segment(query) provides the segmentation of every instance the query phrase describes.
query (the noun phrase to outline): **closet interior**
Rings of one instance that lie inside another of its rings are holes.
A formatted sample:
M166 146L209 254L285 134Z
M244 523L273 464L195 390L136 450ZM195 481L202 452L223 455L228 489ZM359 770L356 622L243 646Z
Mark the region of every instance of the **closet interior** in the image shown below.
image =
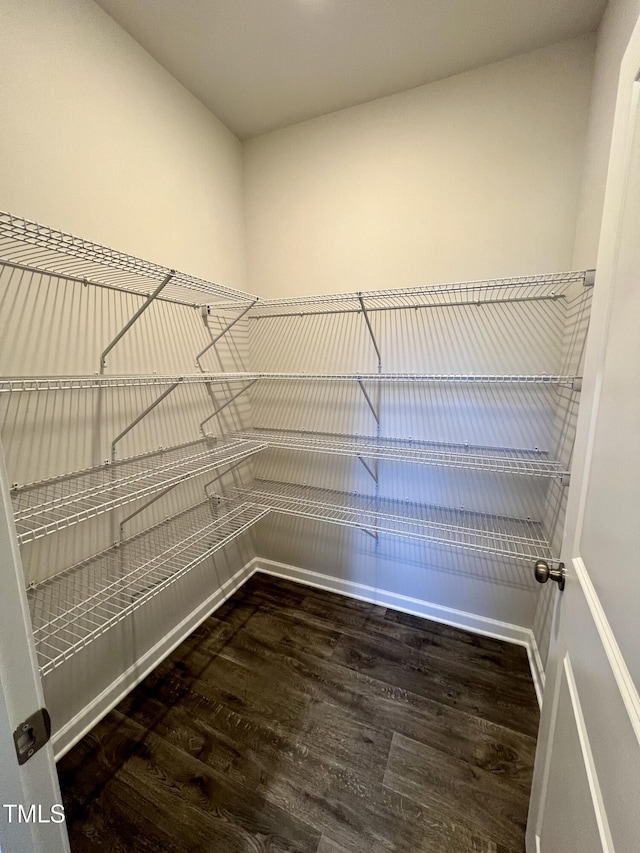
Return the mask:
M8 214L0 214L1 296L0 408L2 439L41 675L54 724L54 744L59 755L257 568L300 567L313 583L332 576L338 590L367 589L373 598L388 592L401 610L417 600L436 601L430 590L454 586L472 614L475 596L496 596L517 625L528 619L544 664L553 589L535 585L532 564L541 557L558 566L594 271L581 271L432 286L265 300L112 250Z

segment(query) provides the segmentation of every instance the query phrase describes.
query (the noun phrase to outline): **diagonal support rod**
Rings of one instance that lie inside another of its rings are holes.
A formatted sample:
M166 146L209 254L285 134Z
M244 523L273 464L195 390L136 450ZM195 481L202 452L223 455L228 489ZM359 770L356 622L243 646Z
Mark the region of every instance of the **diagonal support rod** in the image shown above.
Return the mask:
M357 456L357 458L362 465L372 478L377 485L378 482L378 475L361 456Z
M174 276L175 272L172 269L152 294L149 295L143 304L135 313L122 329L105 349L100 356L100 374L104 374L104 369L106 365L106 357L109 353L128 331L158 296Z
M377 424L380 425L380 419L378 414L372 402L370 397L365 388L363 382L359 378L358 383L364 396L367 403L375 419Z
M250 382L236 393L228 400L200 423L200 429L203 435L205 435L204 430L204 425L210 420L222 412L226 408L236 399L247 391L258 379L256 378Z
M210 500L212 497L207 490L215 483L219 481L223 476L232 472L240 466L244 460L240 460L228 465L222 466L224 470L221 471L214 477L206 483L205 483L203 488L205 496ZM216 496L220 499L221 497L214 492L214 496Z
M257 298L246 308L215 337L201 352L196 355L196 362L198 367L202 372L202 366L200 362L201 359L204 355L210 349L240 321L255 304L258 300Z
M364 302L362 295L359 292L358 298L367 327L370 336L377 355L378 367L378 372L381 373L382 363L381 353L378 346Z
M116 446L118 442L153 410L157 406L177 388L183 382L181 377L167 389L125 428L112 442L112 451L111 455L112 461L115 461L116 455Z
M358 529L370 536L377 542L379 539L379 535L377 532L373 531L373 532L368 529L364 527L359 527Z
M174 483L154 496L133 512L121 520L119 527L119 541L122 542L125 524L170 492L178 485L178 483Z

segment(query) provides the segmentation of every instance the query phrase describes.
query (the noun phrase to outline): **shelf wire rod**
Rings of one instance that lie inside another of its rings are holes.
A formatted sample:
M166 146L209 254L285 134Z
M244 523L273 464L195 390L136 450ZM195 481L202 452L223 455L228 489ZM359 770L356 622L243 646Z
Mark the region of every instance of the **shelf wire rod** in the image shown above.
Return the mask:
M175 274L175 270L170 270L163 280L153 292L147 298L121 330L102 352L100 358L99 374L102 375L106 366L106 358L108 354L126 334L129 330L155 300L173 278Z
M182 377L179 377L173 384L158 397L123 430L113 439L111 447L111 458L114 462L116 458L116 447L119 442L139 423L165 399L182 383Z

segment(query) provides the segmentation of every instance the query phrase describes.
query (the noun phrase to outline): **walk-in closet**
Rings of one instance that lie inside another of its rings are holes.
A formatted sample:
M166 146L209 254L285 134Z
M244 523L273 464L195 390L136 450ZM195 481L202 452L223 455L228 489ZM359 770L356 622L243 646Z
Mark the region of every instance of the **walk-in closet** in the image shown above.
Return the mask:
M527 4L517 13L492 0L482 17L468 0L455 0L452 16L411 2L343 8L330 0L192 4L79 0L10 2L0 12L5 128L0 153L7 177L0 183L0 529L5 597L2 675L11 757L41 800L64 800L72 849L297 850L312 853L505 851L552 853L563 831L553 796L567 767L601 762L581 727L595 732L573 638L578 583L597 625L600 594L614 629L597 629L606 649L617 629L611 602L575 568L580 526L595 493L586 487L605 348L606 322L616 254L599 244L602 217L616 218L609 154L622 58L638 16L637 1ZM21 826L0 820L0 853L19 848ZM575 802L600 805L592 767ZM51 822L50 852L68 849L64 827ZM614 670L629 650L607 655Z
M260 300L3 213L2 232L4 303L12 311L4 346L14 361L0 386L3 397L3 439L40 670L52 686L50 704L60 732L109 685L104 672L134 667L149 649L178 630L200 585L210 586L208 601L243 582L250 559L279 574L299 566L313 584L330 575L337 590L419 609L415 575L419 566L499 587L515 612L536 589L531 567L539 558L556 568L581 384L581 366L594 274L588 271L352 294ZM48 329L33 330L34 304ZM540 614L540 643L546 642L546 613ZM532 348L528 330L539 330Z

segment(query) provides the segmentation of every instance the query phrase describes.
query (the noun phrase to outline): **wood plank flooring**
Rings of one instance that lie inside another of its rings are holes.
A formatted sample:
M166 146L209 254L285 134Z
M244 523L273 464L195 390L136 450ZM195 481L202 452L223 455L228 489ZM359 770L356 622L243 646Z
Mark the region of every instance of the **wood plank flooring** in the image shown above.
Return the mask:
M161 851L344 853L522 853L539 712L524 649L414 617L258 574L198 629L58 764L73 853Z

